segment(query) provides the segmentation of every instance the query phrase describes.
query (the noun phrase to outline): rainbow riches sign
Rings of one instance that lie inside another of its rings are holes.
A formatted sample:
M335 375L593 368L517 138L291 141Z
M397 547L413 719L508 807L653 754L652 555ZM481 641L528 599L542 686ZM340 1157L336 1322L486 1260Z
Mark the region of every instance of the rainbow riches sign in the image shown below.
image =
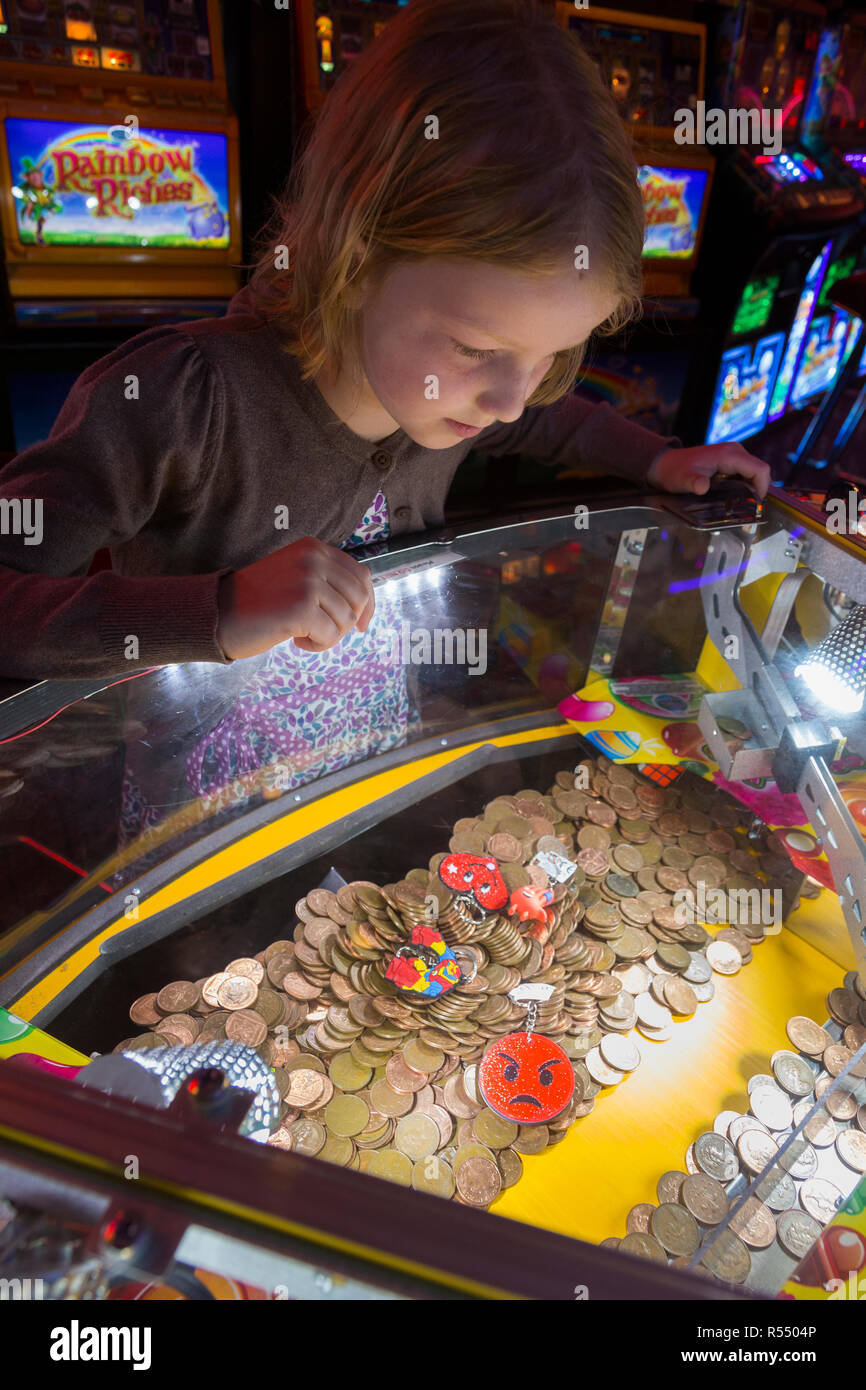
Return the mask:
M60 246L64 245L226 248L230 243L226 136L219 133L141 128L6 118L5 127L19 237L23 245Z

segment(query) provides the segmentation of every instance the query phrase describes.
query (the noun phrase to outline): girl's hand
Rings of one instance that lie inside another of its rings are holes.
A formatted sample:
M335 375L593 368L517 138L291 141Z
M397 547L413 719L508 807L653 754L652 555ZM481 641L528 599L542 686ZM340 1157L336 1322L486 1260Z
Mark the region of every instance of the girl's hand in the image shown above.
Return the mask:
M770 485L771 475L769 466L761 460L750 454L739 443L720 443L686 448L669 448L656 457L647 475L647 481L663 490L673 492L689 492L702 495L710 489L710 480L714 474L739 475L746 479L758 497L764 498Z
M259 654L290 638L304 651L319 652L331 647L353 628L366 632L376 607L370 571L351 556L312 537L305 537L246 567L224 576L220 581L217 638L225 655L232 660Z

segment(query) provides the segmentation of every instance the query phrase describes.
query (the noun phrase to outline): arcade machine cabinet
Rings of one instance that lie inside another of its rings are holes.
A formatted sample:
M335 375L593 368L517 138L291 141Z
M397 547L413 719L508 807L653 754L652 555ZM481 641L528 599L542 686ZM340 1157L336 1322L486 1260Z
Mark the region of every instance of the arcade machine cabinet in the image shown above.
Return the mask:
M39 843L77 868L77 882L58 898L26 867L32 901L0 934L0 1231L6 1276L43 1279L47 1298L467 1297L600 1298L829 1297L866 1267L866 952L861 905L866 887L866 750L861 721L839 705L863 695L864 544L774 490L761 515L733 499L645 497L622 509L592 507L579 534L570 508L400 543L367 557L377 594L377 626L406 638L392 670L408 699L390 734L346 756L344 721L320 724L311 766L271 745L237 702L260 662L166 667L48 714L31 690L0 706L6 778L0 821L4 839ZM568 1096L513 1117L486 1084L498 1042L529 1027L562 1062ZM547 689L496 625L506 584L516 583L528 608L533 585L560 606L546 609ZM702 885L718 897L685 921L672 910L673 892ZM837 672L829 708L793 672L800 665ZM429 982L434 941L459 963L459 983ZM451 658L415 645L445 633L468 643ZM209 757L227 733L248 755L230 767ZM115 795L93 798L94 774L113 768ZM149 793L121 800L126 764ZM468 664L469 636L485 633L486 661ZM127 1155L139 1155L139 1181L122 1178ZM760 911L733 911L742 892Z
M124 5L88 0L64 7L35 0L1 0L0 11L0 227L2 231L4 296L3 356L11 398L23 412L9 423L0 449L14 453L49 432L39 414L53 394L57 409L78 372L123 339L153 324L220 315L240 283L241 236L237 121L228 101L218 0L131 0Z
M815 7L757 5L751 2L726 14L713 40L716 54L733 57L713 88L719 108L755 114L783 111L782 149L775 155L759 143L718 149L720 166L709 213L704 255L694 285L701 298L701 334L706 350L693 362L677 430L687 443L755 440L754 451L765 454L772 435L756 436L793 406L792 388L807 342L806 333L829 270L855 238L864 205L862 193L843 166L823 166L804 148L800 136L804 102L809 93L822 22Z

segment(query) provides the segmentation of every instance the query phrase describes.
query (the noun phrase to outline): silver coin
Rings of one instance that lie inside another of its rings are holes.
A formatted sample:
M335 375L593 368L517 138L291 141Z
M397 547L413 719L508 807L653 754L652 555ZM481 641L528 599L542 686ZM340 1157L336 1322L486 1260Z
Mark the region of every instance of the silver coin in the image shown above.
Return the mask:
M784 1251L797 1261L801 1260L810 1250L821 1234L822 1228L816 1220L807 1214L794 1210L783 1212L779 1217L777 1223L777 1236Z
M682 978L692 984L702 984L710 981L712 974L712 968L704 955L700 952L695 952L688 967L683 973Z
M814 1085L814 1073L802 1057L786 1049L775 1052L771 1060L771 1066L774 1076L780 1085L791 1095L798 1097L805 1097L811 1095Z
M823 1179L813 1177L803 1183L798 1195L800 1203L804 1209L823 1226L827 1225L835 1214L843 1200L843 1194L835 1185Z
M673 1035L673 1024L668 1024L663 1027L657 1028L651 1027L644 1023L639 1021L637 1026L642 1035L650 1040L662 1042L669 1040Z
M757 1074L748 1080L747 1087L750 1096L754 1088L764 1085L778 1088L775 1078L769 1074Z
M658 1004L649 992L639 994L636 998L635 1003L639 1022L653 1029L661 1029L667 1027L671 1022L671 1011Z
M753 1115L744 1115L731 1122L726 1135L735 1146L744 1131L751 1129L761 1131L767 1134L771 1133L765 1125Z
M731 1110L724 1110L715 1117L713 1125L714 1132L727 1137L729 1127L734 1120L741 1118L739 1112Z
M716 1180L725 1183L730 1181L739 1175L739 1163L736 1151L727 1138L714 1132L705 1132L696 1139L694 1147L694 1156L702 1171Z
M785 1212L794 1207L797 1199L797 1190L793 1179L786 1173L778 1174L774 1172L769 1174L759 1182L754 1192L773 1212Z
M778 1161L780 1166L795 1179L799 1180L811 1178L816 1173L818 1166L818 1156L812 1145L801 1139L793 1141L791 1146L784 1154L780 1154Z
M793 1118L793 1110L789 1097L778 1088L761 1086L754 1089L750 1095L750 1108L753 1114L763 1122L770 1130L777 1132L791 1128Z
M692 988L697 1000L701 1003L709 1002L714 997L715 991L714 983L710 980L702 983L693 983Z

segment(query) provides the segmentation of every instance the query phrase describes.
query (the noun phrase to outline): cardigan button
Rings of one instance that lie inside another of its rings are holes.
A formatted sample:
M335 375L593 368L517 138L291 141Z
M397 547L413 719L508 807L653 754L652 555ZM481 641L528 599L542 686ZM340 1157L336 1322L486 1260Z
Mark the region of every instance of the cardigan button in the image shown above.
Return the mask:
M378 450L372 454L372 462L377 469L384 471L388 469L392 463L392 455L386 451Z
M411 508L407 506L400 506L395 509L394 514L395 520L402 522L407 521L411 518Z

